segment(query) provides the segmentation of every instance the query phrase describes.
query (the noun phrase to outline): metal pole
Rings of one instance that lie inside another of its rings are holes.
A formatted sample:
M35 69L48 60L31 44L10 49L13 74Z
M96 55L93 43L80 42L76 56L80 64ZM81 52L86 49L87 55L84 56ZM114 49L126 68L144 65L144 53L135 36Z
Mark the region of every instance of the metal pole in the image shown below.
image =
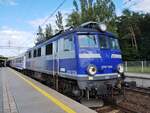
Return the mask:
M59 58L58 51L56 49L57 53L57 68L56 81L56 88L57 92L59 88L58 84L59 85L58 77L59 75ZM55 43L57 43L56 45L58 48L58 42Z
M145 71L144 70L144 63L145 62L141 61L142 67L141 72Z
M7 60L5 58L4 67L6 67Z
M58 55L57 58L57 68L56 81L56 89L58 92L58 79L59 69L58 71L59 67Z
M53 79L53 83L52 81L53 85L53 88L57 89L56 88L56 78L55 65L56 61L55 63L56 57L56 52L55 47L53 49L52 56L53 54L53 63L52 61L53 65L52 63L53 67L52 71ZM56 44L54 42L53 45L54 46L56 46Z
M126 60L125 62L125 70L127 73L128 70L128 66L127 68L128 65Z

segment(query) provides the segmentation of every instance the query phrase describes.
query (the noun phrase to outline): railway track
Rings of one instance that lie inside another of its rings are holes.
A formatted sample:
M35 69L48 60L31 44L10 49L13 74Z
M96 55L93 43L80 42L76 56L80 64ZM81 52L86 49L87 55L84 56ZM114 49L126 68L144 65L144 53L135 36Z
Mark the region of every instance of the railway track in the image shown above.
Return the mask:
M133 110L129 109L128 109L124 107L117 105L108 105L103 107L97 108L90 108L92 109L99 113L139 113Z
M150 95L150 88L139 88L141 87L130 88L126 87L125 90L130 91L136 92L139 93L146 95Z
M118 104L114 105L112 104L111 106L108 102L107 104L109 104L104 106L104 107L91 108L93 109L99 113L150 113L150 89L146 88L141 88L138 87L134 88L125 88L126 91L125 96L125 100L124 100Z
M115 105L118 107L116 108L119 108L122 113L140 113L134 110L130 109L129 109L125 107L119 105Z

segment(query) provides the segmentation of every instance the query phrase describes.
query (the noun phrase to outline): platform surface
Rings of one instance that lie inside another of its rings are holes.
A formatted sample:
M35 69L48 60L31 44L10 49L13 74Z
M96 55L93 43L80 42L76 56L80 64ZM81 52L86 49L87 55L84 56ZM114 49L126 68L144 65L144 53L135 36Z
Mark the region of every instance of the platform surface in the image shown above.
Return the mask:
M96 113L96 112L67 97L48 87L32 79L9 68L3 68L1 69L0 70L0 113Z
M128 82L136 82L136 85L137 87L150 88L150 74L136 73L125 73L126 78L125 81Z
M146 78L150 79L150 73L127 73L129 72L125 73L125 76L130 77L135 77L142 78Z

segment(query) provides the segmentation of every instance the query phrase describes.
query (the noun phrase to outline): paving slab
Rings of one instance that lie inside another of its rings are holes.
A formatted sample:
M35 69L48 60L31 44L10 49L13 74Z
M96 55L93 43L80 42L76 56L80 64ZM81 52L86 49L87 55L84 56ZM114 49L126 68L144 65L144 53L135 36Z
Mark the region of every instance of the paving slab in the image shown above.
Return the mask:
M129 82L133 82L134 81L135 82L137 87L150 88L150 74L146 73L125 73L126 78L125 81Z
M150 79L150 73L132 73L127 72L126 71L125 76L131 77L135 77L144 78Z
M9 100L8 103L11 103L8 109L9 109L13 110L10 113L53 113L96 113L96 112L67 97L48 87L32 79L9 68L3 68L0 72L0 76L2 73L3 81L3 86L5 86L3 89L8 96ZM7 97L5 100L7 106ZM61 108L64 107L66 108Z

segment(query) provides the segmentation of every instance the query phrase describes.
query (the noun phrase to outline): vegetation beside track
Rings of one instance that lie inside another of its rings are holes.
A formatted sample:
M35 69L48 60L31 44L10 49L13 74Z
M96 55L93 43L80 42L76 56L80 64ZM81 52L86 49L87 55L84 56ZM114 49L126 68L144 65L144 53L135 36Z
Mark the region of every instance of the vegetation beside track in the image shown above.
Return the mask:
M141 67L137 67L139 66L135 67L137 66L133 67L128 67L128 71L127 72L142 73L150 73L150 67L145 67L143 68L143 72L141 71Z

